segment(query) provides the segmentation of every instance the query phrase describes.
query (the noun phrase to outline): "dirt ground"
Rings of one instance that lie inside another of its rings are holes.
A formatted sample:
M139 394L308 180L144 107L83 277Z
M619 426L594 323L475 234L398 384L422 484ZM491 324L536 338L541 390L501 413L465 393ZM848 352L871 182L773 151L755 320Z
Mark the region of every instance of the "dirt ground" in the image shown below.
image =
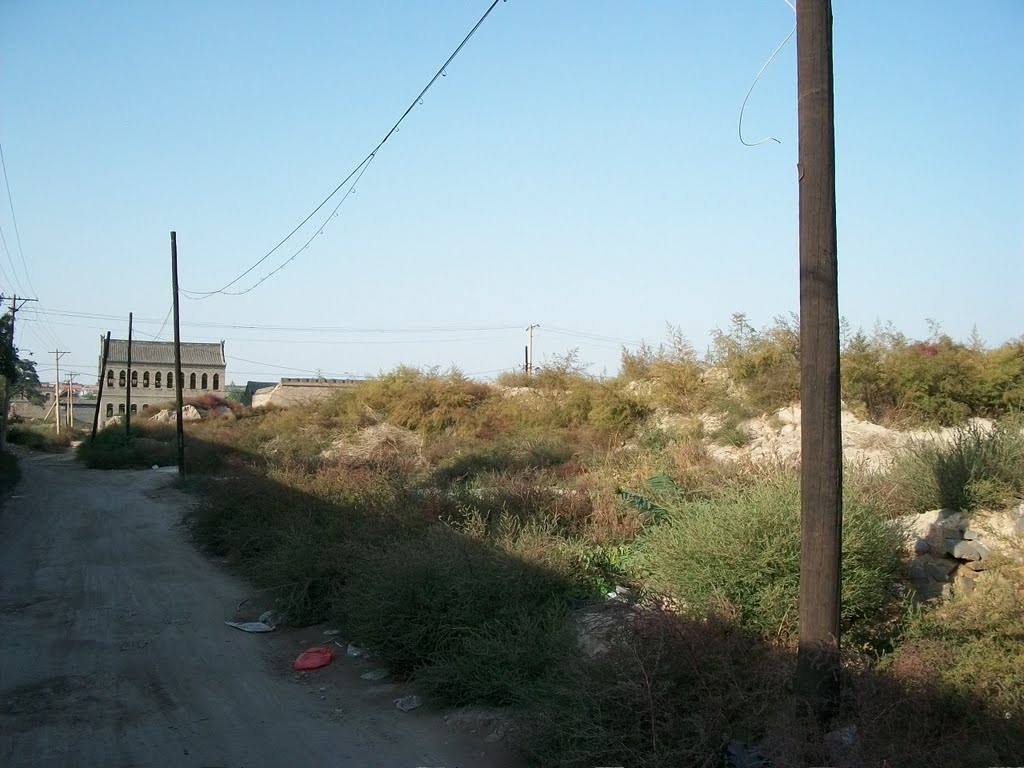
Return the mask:
M68 456L29 456L22 459L23 481L0 509L0 766L56 766L250 768L277 766L520 768L524 763L509 752L474 717L451 718L427 706L404 714L392 702L409 691L402 685L361 680L373 662L346 657L342 647L331 666L309 673L292 672L291 663L302 648L331 641L322 627L250 635L224 625L225 620L253 620L262 606L246 585L194 550L177 523L189 498L171 487L174 476L155 471L107 472L83 469Z

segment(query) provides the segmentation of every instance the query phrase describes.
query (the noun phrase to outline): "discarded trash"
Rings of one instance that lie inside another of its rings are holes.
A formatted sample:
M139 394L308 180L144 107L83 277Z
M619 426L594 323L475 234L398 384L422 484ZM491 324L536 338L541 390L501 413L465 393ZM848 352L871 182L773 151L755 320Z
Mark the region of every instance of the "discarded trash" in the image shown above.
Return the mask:
M325 666L330 663L333 658L333 652L330 647L324 646L316 646L303 651L296 659L293 665L294 669L299 670L310 670L319 668Z
M154 464L152 467L153 470L157 470L159 469L159 465Z
M276 626L281 623L282 619L281 615L277 612L269 609L259 616L259 621L272 626Z
M419 707L422 706L423 702L419 695L411 694L394 700L395 706L400 710L406 712Z
M353 641L347 647L347 655L351 657L359 657L367 655L367 650Z
M262 633L274 631L280 620L280 616L276 612L268 610L262 614L257 621L243 622L224 622L229 626L233 627L246 632L255 633Z
M377 669L370 670L360 675L361 679L372 681L377 681L389 676L389 671L385 668L375 668Z
M330 629L323 632L324 636L332 637L336 636L340 634L340 630L334 629Z
M254 633L261 633L270 632L275 630L275 626L261 621L254 621L250 622L225 622L225 624L245 632Z

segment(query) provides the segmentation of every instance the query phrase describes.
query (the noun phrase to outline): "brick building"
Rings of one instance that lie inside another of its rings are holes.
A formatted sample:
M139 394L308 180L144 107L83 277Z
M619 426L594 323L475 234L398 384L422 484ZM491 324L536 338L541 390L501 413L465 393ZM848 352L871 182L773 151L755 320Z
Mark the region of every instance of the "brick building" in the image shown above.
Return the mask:
M175 398L174 347L173 342L133 341L131 345L132 368L130 377L131 413L136 414L158 405L173 402ZM209 392L222 394L226 365L224 342L216 343L181 342L181 357L184 397L189 398ZM106 370L102 370L102 355L105 338L100 338L100 376L105 378L100 408L101 417L106 418L125 413L129 388L128 359L128 340L110 339Z

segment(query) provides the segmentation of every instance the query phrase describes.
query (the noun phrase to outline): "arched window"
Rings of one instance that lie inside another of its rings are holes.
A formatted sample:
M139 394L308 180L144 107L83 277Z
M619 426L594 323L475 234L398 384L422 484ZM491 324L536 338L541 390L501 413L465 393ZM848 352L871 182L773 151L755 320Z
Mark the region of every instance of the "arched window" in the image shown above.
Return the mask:
M106 381L107 386L112 388L114 385L114 373L113 369L109 369L107 373L107 383Z
M157 371L154 376L154 388L161 388L161 372Z
M149 408L149 405L147 404L143 404L142 407L143 412Z
M119 387L123 388L126 387L126 370L121 370L119 374Z
M208 389L208 375L204 372L201 377L201 388L204 390Z
M131 384L132 388L138 388L138 370L133 370L131 374Z
M197 378L196 373L190 373L190 389L195 390L196 386Z
M167 388L174 388L174 376L173 372L167 372Z
M106 417L109 418L113 417L113 404L109 402L106 406Z
M125 405L124 403L120 403L119 405L118 403L118 413L122 415L125 413Z
M143 374L143 387L147 389L150 385L150 372L146 370Z
M212 381L213 383L213 390L219 390L219 374L214 373Z
M136 415L138 410L138 405L134 402L131 406L131 413L132 415Z

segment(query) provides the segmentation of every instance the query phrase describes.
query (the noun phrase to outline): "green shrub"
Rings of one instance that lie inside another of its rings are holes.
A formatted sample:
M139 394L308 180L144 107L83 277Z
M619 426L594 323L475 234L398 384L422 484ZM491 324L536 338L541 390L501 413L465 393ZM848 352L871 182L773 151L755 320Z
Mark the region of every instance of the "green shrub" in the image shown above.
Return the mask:
M506 705L519 701L528 688L544 678L555 659L564 655L572 640L568 629L564 596L569 588L558 573L530 563L506 551L485 536L457 532L448 526L436 525L420 535L398 542L394 546L368 554L345 586L347 628L399 676L413 678L440 702L456 706L474 703Z
M131 436L126 435L123 426L112 426L99 431L94 439L84 439L77 448L76 456L90 468L101 469L144 469L156 466L173 466L177 464L177 440L174 425L142 423L131 426ZM224 448L186 439L186 469L192 471L219 466Z
M77 431L63 429L59 436L50 425L22 424L11 424L8 429L8 441L34 450L55 453L64 452L78 435Z
M758 412L764 413L790 404L799 399L800 381L799 322L797 317L777 317L773 325L758 331L748 321L744 314L734 314L729 331L714 330L709 361L725 370L733 382L740 387L746 402Z
M649 576L650 586L681 599L692 611L732 614L740 626L767 636L792 636L796 630L800 559L799 480L794 473L780 472L744 485L734 484L710 500L677 503L662 520L641 538L639 565ZM893 585L900 566L901 536L877 507L847 493L844 504L842 579L842 621L847 630L860 624L868 632L872 621L884 614L894 601Z
M969 510L985 507L998 507L1024 495L1024 436L1016 422L999 423L989 430L973 422L954 430L948 443L933 439L916 441L898 457L892 472L892 479L898 495L908 512L942 508Z
M713 440L720 444L736 447L742 447L748 444L751 440L750 434L741 424L739 419L733 416L727 416L719 428L712 432L711 436Z
M416 431L437 433L464 427L473 421L476 410L494 395L494 389L490 386L473 381L454 369L445 374L432 370L425 371L407 366L400 366L392 371L361 384L357 391L357 398L364 406L382 414L390 423Z
M467 481L487 472L518 471L554 467L569 461L573 455L573 447L559 439L541 439L532 440L500 440L474 443L465 448L454 448L457 452L441 461L433 474L433 482L444 485L457 481Z

